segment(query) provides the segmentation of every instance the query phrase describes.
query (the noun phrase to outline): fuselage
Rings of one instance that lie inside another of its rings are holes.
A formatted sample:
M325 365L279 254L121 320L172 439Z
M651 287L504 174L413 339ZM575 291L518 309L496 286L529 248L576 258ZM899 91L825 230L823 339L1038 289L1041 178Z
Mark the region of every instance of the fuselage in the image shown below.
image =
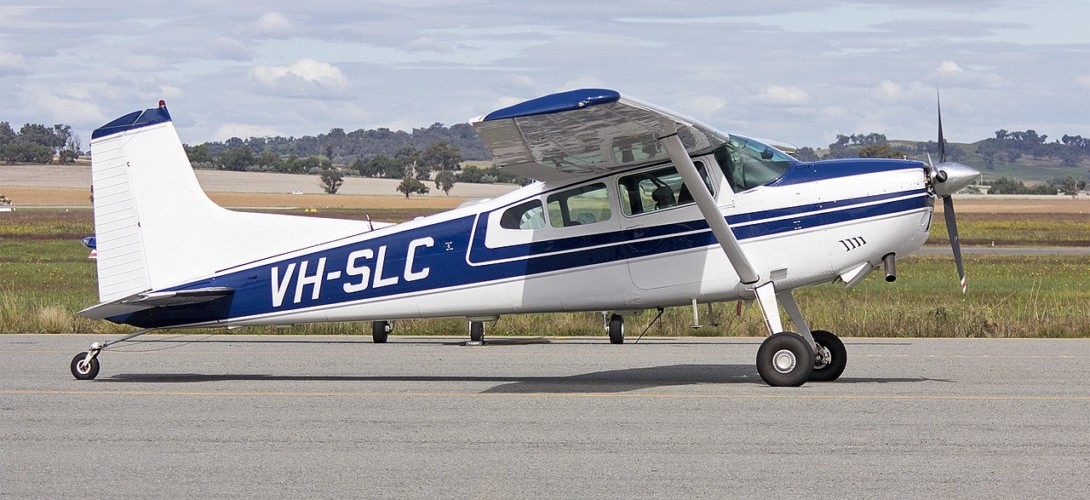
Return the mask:
M540 312L625 310L684 305L696 298L703 302L754 298L719 248L701 213L673 180L668 162L601 175L531 184L496 199L222 270L164 290L189 290L223 286L234 290L232 296L196 307L164 307L109 318L113 321L144 327L261 325L460 316L477 317ZM924 244L931 221L933 201L923 163L897 160L836 160L785 165L781 175L764 184L749 187L726 167L724 157L711 152L695 157L721 211L743 247L780 290L833 281L854 270L877 267L885 255L907 256ZM673 199L661 204L657 196L671 190Z

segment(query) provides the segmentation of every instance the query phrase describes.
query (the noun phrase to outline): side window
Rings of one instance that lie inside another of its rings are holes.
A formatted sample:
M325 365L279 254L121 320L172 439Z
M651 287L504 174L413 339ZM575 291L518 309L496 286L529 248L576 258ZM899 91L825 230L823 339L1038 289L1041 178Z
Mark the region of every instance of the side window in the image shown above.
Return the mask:
M534 199L510 208L503 213L500 220L500 227L507 229L521 229L525 230L540 229L545 228L544 210L540 200Z
M590 224L605 221L611 218L611 211L607 188L604 183L595 183L548 196L547 203L549 214L549 219L553 227L565 227Z
M675 168L671 166L626 176L619 179L619 190L622 209L626 215L632 215L651 212L679 205L689 204L694 202L692 195ZM705 167L701 161L695 164L710 192L710 181Z

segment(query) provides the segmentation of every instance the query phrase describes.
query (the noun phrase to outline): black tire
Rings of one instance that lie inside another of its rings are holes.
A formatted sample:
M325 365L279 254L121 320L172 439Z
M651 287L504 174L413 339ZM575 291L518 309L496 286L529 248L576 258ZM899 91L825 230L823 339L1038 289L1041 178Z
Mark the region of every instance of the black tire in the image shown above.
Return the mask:
M87 364L82 363L86 359L87 353L83 352L76 355L72 360L70 367L72 375L78 380L91 380L97 377L99 372L100 366L97 356L92 358Z
M771 386L784 386L795 387L803 385L809 379L814 368L814 355L809 343L799 335L787 332L782 332L770 336L763 342L757 353L756 363L761 379Z
M389 321L374 321L372 324L372 334L374 343L387 343L389 333L393 329Z
M610 342L613 344L624 344L624 318L614 313L610 318L608 325L608 330Z
M846 349L843 343L837 336L830 332L822 330L813 330L812 334L817 345L828 349L831 357L828 363L822 364L815 364L814 370L810 376L810 380L823 382L828 381L833 381L839 378L845 369L847 361L847 354Z
M483 342L484 338L484 322L470 321L470 340L473 342Z

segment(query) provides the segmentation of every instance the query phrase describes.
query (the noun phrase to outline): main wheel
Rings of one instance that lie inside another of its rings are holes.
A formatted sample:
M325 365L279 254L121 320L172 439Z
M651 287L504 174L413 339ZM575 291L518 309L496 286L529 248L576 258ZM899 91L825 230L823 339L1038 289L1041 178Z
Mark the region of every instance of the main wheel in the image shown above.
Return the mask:
M472 321L470 323L470 340L473 342L483 342L484 338L484 322Z
M786 332L782 332L770 336L762 342L757 354L756 361L757 369L763 381L772 386L800 386L809 379L814 369L814 354L808 342L798 335Z
M622 344L624 341L624 318L614 313L610 318L608 325L608 330L610 342L613 344Z
M821 330L813 330L812 334L819 351L816 357L814 369L810 377L811 381L835 381L845 370L847 359L847 353L844 344L837 336L830 332ZM822 353L823 348L828 353Z
M386 343L388 339L388 335L392 330L392 326L390 322L386 321L374 321L372 324L372 334L374 343Z
M86 363L87 353L83 352L78 354L73 358L70 366L72 375L78 380L91 380L95 378L99 372L100 366L97 356L92 358Z

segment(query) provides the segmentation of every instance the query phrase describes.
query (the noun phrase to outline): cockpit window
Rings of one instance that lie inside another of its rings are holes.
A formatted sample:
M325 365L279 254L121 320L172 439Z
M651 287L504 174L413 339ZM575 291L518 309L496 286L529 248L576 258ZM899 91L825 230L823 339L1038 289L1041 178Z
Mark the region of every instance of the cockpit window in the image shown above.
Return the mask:
M619 178L619 188L620 202L622 209L626 215L632 215L651 212L675 206L689 204L694 202L692 195L677 170L672 166L652 170ZM706 170L703 163L698 160L695 164L710 192L712 191Z
M798 161L777 149L755 140L741 136L731 135L729 141L717 149L714 154L729 184L734 192L744 191L768 183L781 177L788 168Z

